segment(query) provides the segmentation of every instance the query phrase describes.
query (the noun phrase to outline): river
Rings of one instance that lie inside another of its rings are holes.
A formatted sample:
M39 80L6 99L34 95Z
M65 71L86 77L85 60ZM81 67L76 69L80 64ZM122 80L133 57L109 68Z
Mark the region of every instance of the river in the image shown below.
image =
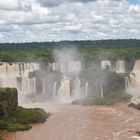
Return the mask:
M119 104L108 106L86 106L86 107L78 105L62 104L51 104L47 103L45 104L28 104L23 106L26 107L39 107L43 108L47 111L49 111L53 114L49 118L45 123L41 124L34 125L32 129L28 131L20 132L9 133L6 137L6 140L136 140L140 139L137 135L136 137L136 131L140 129L140 112L137 110L130 108L128 108L126 104Z

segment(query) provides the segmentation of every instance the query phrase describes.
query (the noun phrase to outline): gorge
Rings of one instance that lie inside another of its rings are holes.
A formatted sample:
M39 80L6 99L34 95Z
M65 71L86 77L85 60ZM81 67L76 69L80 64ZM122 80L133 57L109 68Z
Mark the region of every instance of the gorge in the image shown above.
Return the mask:
M38 100L38 101L53 100L61 100L71 102L72 100L85 98L89 95L88 94L90 87L89 81L91 80L90 78L85 76L84 79L81 75L82 71L86 71L84 70L89 69L91 68L85 68L84 63L81 61L75 61L71 60L64 63L52 62L54 63L45 64L37 62L1 62L0 65L0 86L3 87L15 87L18 89L19 95L19 101L24 101L28 102L28 100L29 99L32 102L36 101L35 96L38 98L38 96L43 97L39 99ZM139 74L140 68L140 61L136 60L133 70L126 77L124 76L125 89L129 92L137 91L137 89L139 89L140 84L139 80L140 78ZM110 71L115 72L119 74L124 74L126 73L125 62L124 60L117 60L116 62L116 66L114 67L109 60L102 60L100 64L98 64L100 71L103 71L107 69ZM103 92L104 88L102 91L102 89L99 91ZM25 98L25 97L29 98L27 100ZM102 80L99 82L103 82ZM99 75L98 72L97 75Z
M139 98L139 94L138 90L139 86L139 69L140 61L138 60L135 61L133 69L131 70L126 68L127 62L122 59L117 59L113 61L108 59L103 59L97 62L95 61L86 62L77 52L70 51L64 56L61 51L57 51L57 54L55 54L54 61L46 63L44 62L0 62L0 87L16 87L18 90L18 101L21 106L28 108L36 107L42 108L49 112L53 114L43 125L41 124L35 125L30 131L26 132L20 132L8 133L5 138L8 140L26 140L30 139L39 140L41 139L44 140L47 138L49 140L75 139L76 140L83 139L83 140L96 138L101 140L106 135L106 140L111 138L120 139L124 139L136 137L135 133L138 128L139 124L136 120L140 117L138 111L134 111L126 107L126 104L121 104L123 102L129 102L131 98L129 95L131 95L135 100ZM103 132L106 128L106 132L101 135L99 130L94 127L94 123L100 126L100 130ZM126 117L125 123L122 128L120 124L124 119ZM41 135L37 135L36 131L40 130L38 129L42 130ZM62 124L63 125L59 124L58 119L63 119ZM83 136L81 132L82 131L86 132L87 136ZM74 129L79 129L78 133L73 132ZM103 123L104 115L106 119L106 123ZM113 136L112 134L105 135L110 131L112 131ZM111 130L110 123L113 125L113 129ZM109 118L115 121L109 122ZM101 123L107 126L103 127L100 123ZM62 134L61 131L66 133L66 135ZM55 135L53 135L53 130L55 131ZM82 106L78 104L86 105L87 106ZM113 105L115 103L119 103L120 104ZM112 106L104 106L103 105L110 105ZM95 105L102 105L100 107ZM118 128L116 131L116 124ZM65 128L69 125L68 129ZM94 135L91 133L94 131ZM90 135L92 135L91 137L87 137ZM78 105L71 105L76 104Z

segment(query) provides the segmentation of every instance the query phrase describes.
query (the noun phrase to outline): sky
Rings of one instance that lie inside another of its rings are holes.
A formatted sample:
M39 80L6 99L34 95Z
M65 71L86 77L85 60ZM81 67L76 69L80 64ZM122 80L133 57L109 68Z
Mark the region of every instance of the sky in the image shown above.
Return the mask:
M0 0L0 43L9 42L39 42L50 41L73 40L89 40L112 39L140 39L140 0Z

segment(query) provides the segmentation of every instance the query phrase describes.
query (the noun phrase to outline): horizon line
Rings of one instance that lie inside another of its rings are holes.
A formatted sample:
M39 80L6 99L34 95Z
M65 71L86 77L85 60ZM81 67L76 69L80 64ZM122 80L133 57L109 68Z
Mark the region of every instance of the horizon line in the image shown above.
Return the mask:
M140 39L135 38L132 38L128 39L104 39L90 40L67 40L53 41L55 40L49 41L35 41L27 42L29 41L25 42L0 42L0 44L24 44L28 43L26 44L30 43L28 44L33 43L54 43L67 42L78 42L82 41L80 42L86 41L84 42L89 41L94 41L92 42L97 41L111 41L124 40L135 40L140 41Z

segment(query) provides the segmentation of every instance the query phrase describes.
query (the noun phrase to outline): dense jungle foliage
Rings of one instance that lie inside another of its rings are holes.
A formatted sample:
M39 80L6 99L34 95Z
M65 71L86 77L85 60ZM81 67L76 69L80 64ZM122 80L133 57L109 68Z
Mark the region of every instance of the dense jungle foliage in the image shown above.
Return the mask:
M0 61L9 61L7 62L14 61L40 61L44 60L53 61L53 51L54 49L71 48L75 48L81 53L83 57L89 60L90 59L103 59L101 58L115 59L122 58L129 61L129 60L136 59L140 58L140 40L135 40L129 39L131 40L108 40L88 41L71 41L51 42L44 42L20 43L1 43L0 46Z

